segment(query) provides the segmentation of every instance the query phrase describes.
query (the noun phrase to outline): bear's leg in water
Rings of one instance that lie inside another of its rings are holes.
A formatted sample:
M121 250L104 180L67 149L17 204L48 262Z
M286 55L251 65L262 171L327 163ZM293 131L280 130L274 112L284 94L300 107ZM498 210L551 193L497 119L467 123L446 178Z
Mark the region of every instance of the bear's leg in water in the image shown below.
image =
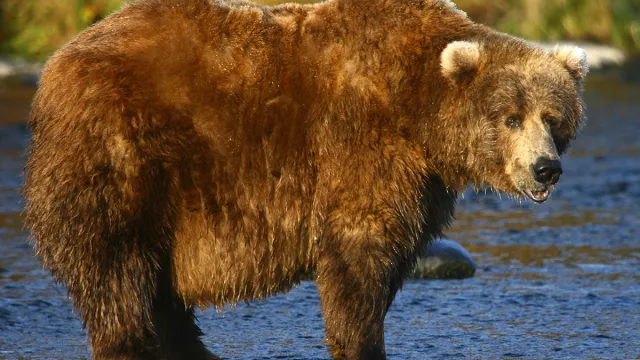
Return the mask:
M171 282L170 272L168 268L163 268L159 276L158 291L154 300L152 317L154 329L157 335L160 348L166 359L173 359L177 360L182 359L219 359L210 353L199 339L202 333L198 326L195 323L195 317L193 307L188 306L176 295Z
M320 295L326 331L326 341L335 359L385 359L384 332L384 318L399 286L398 269L393 268L398 262L394 255L389 253L388 239L381 234L377 234L371 229L384 228L375 224L364 224L364 226L343 231L332 231L329 236L323 237L319 251L317 275L317 282Z

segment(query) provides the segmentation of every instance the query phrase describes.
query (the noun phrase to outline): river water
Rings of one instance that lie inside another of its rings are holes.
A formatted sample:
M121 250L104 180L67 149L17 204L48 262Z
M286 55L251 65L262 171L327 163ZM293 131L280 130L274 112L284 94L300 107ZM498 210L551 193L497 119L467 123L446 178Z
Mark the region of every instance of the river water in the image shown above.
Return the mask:
M476 276L472 279L443 281L409 280L398 295L386 319L386 342L389 357L393 359L441 359L458 358L481 359L513 358L522 359L640 359L638 340L640 333L640 83L637 74L614 71L604 75L592 75L586 85L589 121L564 163L564 172L558 189L548 202L539 206L467 191L459 202L454 226L446 236L463 244L473 255L478 265ZM67 298L65 289L53 283L26 242L27 234L22 227L21 202L19 197L20 175L29 133L23 121L34 89L11 81L0 82L0 359L82 359L91 357L86 335ZM323 325L316 288L313 282L303 282L291 292L267 300L226 309L223 313L208 309L198 311L205 342L216 354L231 359L325 359L329 357L323 344Z

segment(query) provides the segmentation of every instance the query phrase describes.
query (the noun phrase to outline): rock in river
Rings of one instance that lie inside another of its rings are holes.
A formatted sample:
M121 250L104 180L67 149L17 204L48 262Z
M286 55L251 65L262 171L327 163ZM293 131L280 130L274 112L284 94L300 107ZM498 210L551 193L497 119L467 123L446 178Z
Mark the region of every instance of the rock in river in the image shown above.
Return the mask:
M413 274L415 278L432 279L462 279L472 277L476 269L476 265L468 251L459 244L453 241L444 239L440 240L435 240L428 246L426 254L418 259L416 267Z

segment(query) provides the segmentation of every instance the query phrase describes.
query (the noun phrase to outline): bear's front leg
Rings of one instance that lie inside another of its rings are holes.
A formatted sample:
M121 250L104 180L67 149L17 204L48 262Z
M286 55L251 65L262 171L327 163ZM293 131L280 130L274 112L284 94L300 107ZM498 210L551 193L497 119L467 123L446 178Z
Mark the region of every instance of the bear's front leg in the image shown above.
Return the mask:
M404 265L407 261L399 254L407 252L397 249L399 244L383 234L385 226L366 222L357 227L345 227L327 236L323 236L319 247L317 273L317 281L326 329L326 343L330 346L333 357L337 359L385 359L384 330L384 318L397 290L401 284Z

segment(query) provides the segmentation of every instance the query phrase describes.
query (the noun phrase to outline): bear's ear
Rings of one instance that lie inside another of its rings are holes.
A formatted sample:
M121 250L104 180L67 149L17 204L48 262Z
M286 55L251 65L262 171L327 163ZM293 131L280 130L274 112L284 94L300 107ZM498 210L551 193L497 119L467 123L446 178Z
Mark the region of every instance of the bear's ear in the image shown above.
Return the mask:
M448 44L441 54L440 61L442 74L455 85L459 85L469 83L476 75L480 67L482 48L480 44L476 42L462 41L455 41Z
M568 70L572 77L578 81L582 81L589 72L586 52L577 46L565 45L563 46L556 46L552 52L552 55L556 57L564 66Z

